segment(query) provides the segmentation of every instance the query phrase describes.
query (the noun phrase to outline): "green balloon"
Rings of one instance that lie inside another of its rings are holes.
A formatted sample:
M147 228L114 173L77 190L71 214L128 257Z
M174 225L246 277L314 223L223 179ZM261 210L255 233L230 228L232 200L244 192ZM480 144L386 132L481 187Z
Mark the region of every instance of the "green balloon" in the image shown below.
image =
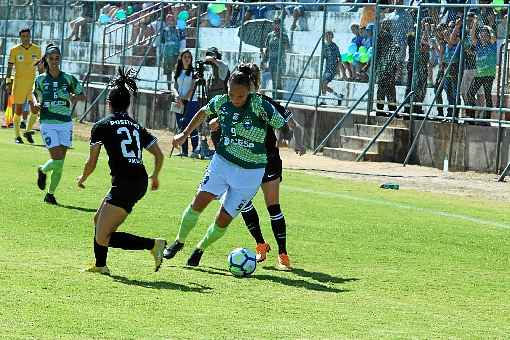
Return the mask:
M223 12L226 10L226 6L223 4L218 3L208 4L208 10L213 13L218 14Z
M359 57L360 63L368 63L369 59L369 55L366 53L360 53L360 59Z
M352 64L354 60L354 58L353 54L349 53L348 55L347 53L346 59L345 61L350 64Z
M129 15L133 14L133 8L130 4L127 8L127 13L128 17Z
M504 9L504 0L493 0L492 4L495 5L495 9L496 11L500 11Z
M184 21L188 20L189 16L189 12L184 10L184 11L179 12L178 17L177 15L178 20L182 20Z
M366 54L367 52L367 48L364 46L360 46L358 50L359 53L362 54Z

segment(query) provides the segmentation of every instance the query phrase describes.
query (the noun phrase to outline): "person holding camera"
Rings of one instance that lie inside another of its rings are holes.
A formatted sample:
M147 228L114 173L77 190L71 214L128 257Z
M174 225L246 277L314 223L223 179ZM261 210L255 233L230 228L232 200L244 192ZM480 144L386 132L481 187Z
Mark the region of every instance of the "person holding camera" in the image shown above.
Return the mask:
M227 93L227 83L230 76L230 72L227 64L222 61L222 55L216 47L212 47L207 50L206 55L204 60L205 64L210 65L212 69L212 73L211 77L207 80L207 95L208 101L217 95L222 95Z
M195 91L197 81L193 67L193 58L191 53L189 50L185 50L180 53L178 58L174 78L174 89L173 89L175 101L172 105L172 110L176 115L176 121L179 133L184 130L198 110L199 109L199 105ZM190 136L192 148L192 156L196 154L199 138L197 129L195 129L191 132ZM181 146L181 154L178 156L188 156L188 144L186 140Z

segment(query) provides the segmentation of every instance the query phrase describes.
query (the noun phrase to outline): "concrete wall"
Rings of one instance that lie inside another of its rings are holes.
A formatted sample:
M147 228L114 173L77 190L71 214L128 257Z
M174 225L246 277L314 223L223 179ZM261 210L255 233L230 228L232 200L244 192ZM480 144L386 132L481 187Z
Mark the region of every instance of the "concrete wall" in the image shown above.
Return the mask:
M454 170L463 171L468 171L495 172L496 166L497 138L498 127L489 127L465 125L454 125L453 134L452 154L449 160L449 167ZM448 150L450 135L450 124L435 122L427 122L424 127L423 132L419 139L419 143L413 156L417 164L439 168L443 168L443 161ZM510 128L503 128L501 147L501 163L503 167L507 164L508 160L510 145ZM415 131L417 131L419 123L415 123Z

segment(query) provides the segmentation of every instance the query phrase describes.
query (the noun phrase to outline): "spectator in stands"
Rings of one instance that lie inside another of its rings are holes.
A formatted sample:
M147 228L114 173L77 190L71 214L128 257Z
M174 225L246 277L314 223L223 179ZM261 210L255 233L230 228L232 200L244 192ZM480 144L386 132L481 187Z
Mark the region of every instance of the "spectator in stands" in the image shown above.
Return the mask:
M376 75L378 80L377 95L376 93L377 101L377 116L385 116L386 114L380 111L384 110L384 103L387 102L389 111L396 111L396 73L399 61L398 58L399 48L394 42L393 38L390 32L382 27L377 38L376 69Z
M352 63L344 61L339 64L341 76L341 80L351 80L356 78L356 74L353 67ZM357 49L363 45L364 38L362 37L360 28L358 24L352 24L350 28L354 36L351 40L351 44L355 44Z
M152 15L149 13L145 13L144 10L150 7L151 3L144 3L142 6L142 11L139 12L140 20L134 22L132 29L131 39L130 40L130 44L135 44L145 40L147 36L148 26L151 22Z
M204 62L211 67L211 75L207 81L207 88L208 100L217 95L222 95L227 93L227 83L230 76L230 72L228 66L222 59L222 55L216 47L210 47L206 52Z
M428 67L430 59L431 39L431 32L430 19L427 18L422 21L422 33L421 38L416 56L418 60L416 62L416 73L413 74L414 61L415 55L415 29L410 31L407 36L407 40L409 55L407 66L408 73L406 91L407 96L414 87L413 103L416 102L422 103L424 101L427 89ZM413 113L424 114L421 105L413 105ZM409 113L410 111L408 107L406 107L405 112ZM415 76L414 83L413 85L413 77Z
M321 90L323 95L329 92L335 94L338 98L338 95L332 88L328 86L329 84L334 78L339 68L340 61L340 52L338 46L333 41L334 36L332 31L326 31L324 38L324 49L323 56L325 60L324 71L322 82Z
M299 22L300 30L303 31L307 30L305 16L305 10L304 6L300 5L296 6L286 6L285 8L286 12L289 17L292 17L293 21L290 27L291 30L296 30L298 26L298 22Z
M70 40L77 41L81 40L83 28L86 24L94 21L94 15L93 10L94 4L91 2L86 2L81 5L81 15L77 18L70 21L69 26L71 33L67 39Z
M474 11L470 11L467 16L467 21L465 29L464 50L464 58L463 73L462 80L460 88L460 93L466 105L470 105L470 99L468 96L468 92L476 73L476 54L475 47L472 42L471 31L474 23L474 19L476 15ZM467 116L471 116L471 118L474 118L474 112L470 110L466 110L465 112ZM476 102L476 106L482 106L485 104L477 100Z
M397 81L399 82L402 77L405 63L404 62L406 58L406 42L407 34L413 27L415 18L409 9L397 8L387 16L385 20L390 21L391 25L390 31L393 38L394 43L399 46L399 50L398 57L401 62L398 64L397 71ZM403 0L396 0L394 5L403 5Z
M453 26L453 28L448 39L448 43L445 52L445 62L447 63L452 62L450 69L445 76L444 88L446 92L449 105L453 106L457 104L457 85L459 74L460 39L462 24L462 19L458 17L452 26L449 22L449 27ZM452 117L454 113L457 118L458 116L458 108L454 112L453 107L449 107L447 111L448 112L447 117Z
M442 85L441 82L445 74L445 70L447 66L447 63L445 63L445 51L447 46L447 42L446 37L448 33L448 28L446 24L442 23L435 28L435 39L432 40L432 50L437 60L438 67L438 71L435 79L434 86L435 93L438 93L436 100L437 105L443 105L443 100L442 93L444 89L444 80ZM443 107L438 107L437 111L440 116L444 115Z
M470 105L476 105L475 97L480 87L483 87L485 96L486 106L490 108L493 108L492 95L492 89L496 74L497 56L497 52L496 37L491 27L487 25L480 27L478 33L478 19L475 17L471 31L472 44L475 50L476 58L476 74L472 82L468 91L468 98ZM486 119L490 118L490 111L485 111L482 118Z
M277 90L282 88L281 79L285 66L285 54L290 48L289 38L285 32L282 32L282 40L280 40L280 36L281 22L279 18L274 19L274 27L273 31L269 33L264 43L263 52L262 69L264 69L267 62L267 68L269 68L271 74L273 94L273 98L277 99L280 97ZM280 50L281 45L281 55L279 54ZM278 76L278 69L280 74Z
M163 58L163 71L167 78L169 89L172 77L172 73L179 57L179 51L184 49L186 47L185 32L176 28L176 22L175 17L171 14L167 14L165 25L160 36L160 48Z

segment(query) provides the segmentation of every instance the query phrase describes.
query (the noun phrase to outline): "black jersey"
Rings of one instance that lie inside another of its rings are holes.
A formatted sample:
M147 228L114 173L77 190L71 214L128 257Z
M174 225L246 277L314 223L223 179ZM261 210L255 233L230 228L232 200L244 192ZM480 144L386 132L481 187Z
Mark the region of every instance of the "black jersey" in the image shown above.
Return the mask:
M90 144L102 144L105 148L109 157L109 165L113 180L124 178L129 179L140 178L147 178L147 173L143 164L142 155L142 148L147 148L157 142L157 138L152 135L132 118L126 113L110 115L95 123L92 129Z
M277 138L275 133L274 128L268 125L267 128L266 141L265 145L267 154L268 162L272 159L280 159ZM280 114L284 117L286 121L292 116L291 112L287 110L281 105L266 95L260 94L264 99L273 105ZM284 134L289 132L289 128L287 124L286 124L280 129Z

